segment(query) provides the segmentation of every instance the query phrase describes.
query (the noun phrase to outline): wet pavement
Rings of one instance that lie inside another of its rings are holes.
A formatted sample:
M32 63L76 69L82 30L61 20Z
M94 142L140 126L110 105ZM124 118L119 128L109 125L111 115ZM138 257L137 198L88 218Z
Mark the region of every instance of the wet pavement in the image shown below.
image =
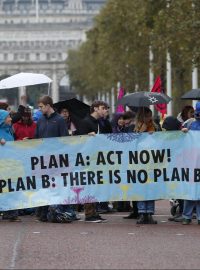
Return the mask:
M108 223L85 223L83 213L80 213L82 221L77 221L67 224L46 223L38 222L34 216L22 216L22 222L12 222L0 220L0 252L1 256L0 263L0 269L200 269L200 227L194 218L192 224L185 226L180 223L172 222L167 221L170 214L170 208L169 201L157 201L155 218L159 223L156 225L136 225L136 220L122 219L129 213L123 212L118 212L110 214L104 214L103 217L108 219Z

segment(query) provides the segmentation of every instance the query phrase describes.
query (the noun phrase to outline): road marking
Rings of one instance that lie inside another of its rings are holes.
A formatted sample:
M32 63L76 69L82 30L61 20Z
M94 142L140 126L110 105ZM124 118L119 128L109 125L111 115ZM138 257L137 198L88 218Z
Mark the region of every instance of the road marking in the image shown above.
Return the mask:
M12 252L11 263L10 268L15 268L16 261L18 254L18 247L21 241L21 236L22 232L21 229L18 233L17 238L14 244Z
M185 234L177 233L179 234L175 234L178 236L183 236Z
M89 233L87 232L82 232L79 234L86 235Z
M38 231L32 233L36 234L40 234L40 232L36 232Z
M127 233L130 235L135 235L135 233Z

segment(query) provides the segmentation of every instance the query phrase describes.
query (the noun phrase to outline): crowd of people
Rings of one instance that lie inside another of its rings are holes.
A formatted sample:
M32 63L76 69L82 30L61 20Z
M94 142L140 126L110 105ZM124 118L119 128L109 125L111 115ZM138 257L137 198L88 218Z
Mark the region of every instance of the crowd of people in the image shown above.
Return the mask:
M38 102L38 110L33 114L30 108L20 105L17 112L11 112L9 104L5 103L0 103L0 145L4 145L8 141L21 140L67 136L85 135L85 134L93 136L96 134L131 132L147 132L151 133L161 131L181 130L184 132L191 130L200 130L200 102L197 102L195 110L191 105L185 106L177 117L171 116L167 116L162 123L154 120L152 111L147 107L139 107L134 110L130 110L114 114L110 121L109 114L109 105L103 101L94 101L90 107L90 114L79 121L73 121L72 115L67 107L57 110L54 108L53 99L49 96L42 96ZM85 222L99 223L108 221L99 214L117 211L129 211L129 215L124 217L127 219L137 219L136 224L157 224L157 222L153 217L155 210L155 200L148 200L150 201L126 202L122 201L114 202L87 203L83 205L59 205L43 206L32 209L23 209L23 213L27 213L35 215L40 222L70 222L81 219L76 212L83 210L85 217ZM187 225L191 223L195 211L200 226L200 201L178 200L179 210L168 221L182 222L182 224ZM19 216L22 210L11 210L2 212L2 218L11 221L21 221Z

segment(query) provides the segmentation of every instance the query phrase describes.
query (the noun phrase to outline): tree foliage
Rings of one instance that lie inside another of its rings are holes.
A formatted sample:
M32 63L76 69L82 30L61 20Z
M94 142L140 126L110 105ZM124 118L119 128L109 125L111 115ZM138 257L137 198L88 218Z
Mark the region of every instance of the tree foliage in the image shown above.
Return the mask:
M200 63L200 0L161 0L108 0L106 5L95 19L94 27L87 34L87 40L78 50L69 52L68 62L68 71L71 83L78 93L84 93L90 97L95 95L99 92L107 92L120 81L128 92L134 91L137 85L139 90L145 90L149 91L149 49L151 45L154 56L153 67L155 75L166 74L166 55L167 51L171 54L173 73L173 94L175 98L180 98L180 95L191 89L191 72L193 67L199 67Z

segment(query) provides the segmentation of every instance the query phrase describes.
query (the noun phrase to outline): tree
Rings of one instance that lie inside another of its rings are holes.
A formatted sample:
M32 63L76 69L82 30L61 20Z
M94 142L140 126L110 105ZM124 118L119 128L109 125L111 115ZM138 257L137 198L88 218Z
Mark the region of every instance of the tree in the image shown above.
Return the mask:
M139 0L122 0L108 0L107 4L102 10L95 20L94 28L87 33L87 41L80 48L77 52L73 52L73 56L77 63L73 65L73 60L68 61L70 77L72 82L80 92L83 92L90 96L102 92L109 91L119 80L128 92L134 91L136 84L139 90L149 90L149 45L152 49L154 54L154 72L158 75L166 73L166 52L169 51L172 59L173 77L173 96L181 105L180 96L190 87L192 66L200 66L200 38L200 30L199 26L200 22L200 0Z

